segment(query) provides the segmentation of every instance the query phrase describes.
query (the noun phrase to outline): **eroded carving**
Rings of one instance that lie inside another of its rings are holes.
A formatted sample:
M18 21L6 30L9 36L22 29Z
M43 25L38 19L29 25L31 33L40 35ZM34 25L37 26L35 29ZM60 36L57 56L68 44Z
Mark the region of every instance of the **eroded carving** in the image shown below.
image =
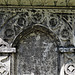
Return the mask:
M33 28L34 26L39 24L40 26L44 27L44 26L48 28L48 29L52 31L53 33L49 33L47 34L49 34L52 36L51 40L53 38L52 34L53 35L54 32L55 35L56 33L56 37L59 38L60 42L60 46L66 46L66 47L70 45L71 44L73 45L72 41L73 37L73 22L74 18L71 16L75 16L73 14L71 15L67 15L69 14L63 15L64 12L65 14L65 12L69 13L67 12L71 13L69 12L73 13L74 12L75 12L75 10L72 10L73 11L71 12L72 11L70 10L66 10L62 9L64 10L50 9L24 9L25 8L18 9L16 8L15 10L15 8L10 11L11 9L8 9L7 11L7 15L9 16L5 16L4 20L5 19L9 19L2 25L5 25L5 30L4 28L2 32L5 31L4 33L6 34L3 34L7 36L3 38L7 39L6 38L8 39L8 43L10 40L10 44L12 40L17 36L24 30L28 28L29 25L33 30ZM44 70L41 72L40 72L39 68L42 69L40 68L42 67L38 67L37 63L41 62L41 61L44 61L48 59L48 57L47 57L49 52L48 50L52 44L52 43L49 44L48 42L47 46L44 46L43 49L44 50L42 54L42 60L40 61L40 59L39 59L41 56L41 54L38 52L35 54L39 57L35 60L35 56L33 56L32 55L33 54L28 54L31 55L31 56L30 58L27 57L27 59L29 59L33 60L31 62L33 63L34 61L37 66L31 65L31 63L27 64L28 63L22 64L25 66L29 66L27 67L25 67L29 69L26 70L30 70L35 68L35 72L39 73L38 74L42 73L43 72L43 75L45 71L43 71L45 70L48 71L49 71L50 65L51 64L47 62L45 63L43 64L46 68L46 69L42 66ZM27 41L28 43L28 39L26 42L21 41L22 42L24 43L24 45L21 43L23 47L24 49L27 48L25 49L30 50L32 47L31 46L34 44L34 46L35 47L37 47L36 50L40 47L36 46L37 44L38 46L39 42L41 36L37 34L36 35L34 38L33 35L35 34L31 34L31 35L33 39L33 42L29 43L28 44ZM67 56L65 53L65 64L69 63L67 62L71 62L74 63L71 61L74 61L74 57L73 59L69 54ZM65 70L66 75L67 74L70 74L66 71L68 70L69 72L73 72L74 68L73 67L75 66L71 65ZM65 49L64 51L62 48L60 52L62 53L66 52L66 53L70 52L74 52L74 50L69 49ZM5 50L5 52L9 51L10 52L9 50L11 50L11 52L14 52L14 50L12 51L11 49L7 50L4 49L0 52L4 52ZM2 45L4 44L1 44L1 48L6 46L6 44ZM36 28L43 31L44 31L44 30L38 27ZM12 12L12 15L11 14L9 15L8 11ZM1 10L6 12L5 9L0 9L1 12ZM11 27L8 29L10 23ZM19 37L23 38L22 37L21 34ZM45 45L46 45L45 42L42 43ZM45 72L49 74L51 72ZM35 45L34 42L36 39L36 41ZM51 68L55 69L54 66ZM63 14L57 14L57 13L61 13ZM18 15L12 16L13 15L16 14ZM21 60L25 62L27 61L23 60ZM48 66L45 64L47 63L48 65ZM26 72L27 73L29 71L26 71ZM37 38L35 39L34 39L35 37ZM48 39L45 40L45 39L42 41L46 40L45 41ZM52 50L54 48L53 46ZM29 67L31 67L31 69L29 68ZM29 40L31 39L30 37ZM53 60L55 59L50 59ZM15 35L14 33L15 31ZM25 44L25 43L27 43L27 44ZM27 47L28 45L29 47ZM27 52L26 50L25 52ZM32 53L31 51L30 53ZM49 59L48 61L50 61ZM53 61L52 63L54 63ZM63 61L62 63L64 63ZM21 13L18 13L19 12ZM37 54L38 53L40 54Z
M0 75L10 75L11 73L10 73L10 69L11 67L10 67L10 63L15 60L11 60L11 58L13 59L13 57L12 54L11 55L9 53L13 53L16 52L16 49L15 48L11 48L11 46L8 43L4 41L0 38ZM13 62L12 64L14 64ZM12 56L12 57L11 56ZM10 62L11 61L11 62ZM14 65L13 65L14 66ZM13 75L13 74L12 74Z
M63 38L67 38L69 35L69 33L67 29L63 29L61 33L61 35Z
M14 31L11 29L7 29L5 32L6 37L12 37L14 35Z
M64 46L68 40L71 40L68 38L72 38L73 27L72 23L73 25L72 20L73 22L73 15L59 14L55 14L51 12L55 11L54 12L58 10L52 9L54 10L48 9L27 9L29 10L21 8L23 9L22 11L20 8L20 10L17 9L19 13L20 11L21 10L21 11L22 12L17 14L15 9L15 12L11 15L7 13L7 15L6 17L5 15L6 20L7 18L8 15L8 23L7 20L5 24L6 25L5 28L5 33L3 29L3 31L5 34L4 39L6 39L10 44L13 40L18 34L29 26L36 25L36 24L40 24L42 26L48 27L48 29L49 29L54 33L55 33L61 42L61 45ZM8 29L9 25L11 25L10 28L9 27ZM10 38L10 42L9 40ZM64 11L65 13L65 10ZM12 16L13 15L15 16Z
M74 52L75 52L74 50L75 48L71 48L73 47L69 48L59 48L60 51L64 53L61 55L63 57L60 59L63 59L63 61L61 60L63 66L61 66L61 68L60 75L73 75L75 74L75 56ZM62 74L62 73L63 73L64 74Z
M8 43L4 41L0 38L0 48L9 47L9 44Z
M26 20L22 17L20 18L18 18L18 23L17 21L18 25L23 26L26 22Z
M49 26L53 29L59 28L60 24L59 17L57 15L51 14L50 13L49 22Z
M8 43L4 41L0 38L0 53L12 53L16 52L16 49L15 48L11 48L9 44Z
M64 53L65 52L75 52L74 49L75 51L75 48L71 48L67 47L66 48L64 47L60 47L59 51L62 53L63 52Z
M37 11L34 13L32 13L32 22L35 23L39 23L43 22L44 17L43 19L43 13L41 11Z
M75 64L73 63L67 63L65 66L65 73L68 75L74 75L75 73Z
M57 19L56 18L52 18L52 20L51 18L49 22L51 26L51 27L55 27L57 24Z
M10 60L8 56L0 56L0 75L10 75ZM7 59L8 59L8 60L7 61Z

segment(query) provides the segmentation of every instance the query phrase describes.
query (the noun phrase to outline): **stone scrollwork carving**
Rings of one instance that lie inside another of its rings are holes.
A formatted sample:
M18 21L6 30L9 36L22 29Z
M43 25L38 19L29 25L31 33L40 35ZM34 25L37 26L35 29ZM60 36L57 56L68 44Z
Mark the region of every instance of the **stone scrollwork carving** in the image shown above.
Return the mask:
M37 25L39 24L40 26L44 26L49 28L51 31L57 35L57 38L58 36L61 42L65 40L66 40L65 42L68 40L71 34L72 30L73 22L72 24L73 19L72 15L73 17L73 15L64 14L63 12L62 15L60 11L59 13L61 14L55 13L59 11L60 10L52 9L25 9L23 8L15 10L15 7L14 9L12 8L14 10L10 11L12 10L10 9L9 8L10 14L7 12L8 13L4 15L8 15L4 17L6 18L2 18L4 19L5 23L4 22L3 26L5 25L5 29L1 32L3 32L3 38L9 42L9 43L13 42L13 39L17 37L16 36L20 34L22 30L23 31L24 29L28 29L27 28L37 24ZM14 13L13 12L11 16L11 13L13 11ZM6 22L5 20L8 19L7 20ZM65 10L64 11L65 13Z

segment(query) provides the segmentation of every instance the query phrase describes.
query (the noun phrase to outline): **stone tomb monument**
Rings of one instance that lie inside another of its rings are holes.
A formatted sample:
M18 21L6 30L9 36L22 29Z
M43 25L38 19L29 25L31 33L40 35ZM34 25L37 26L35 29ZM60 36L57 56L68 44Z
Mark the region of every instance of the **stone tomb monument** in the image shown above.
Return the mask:
M13 8L0 8L0 37L3 39L0 39L0 75L75 75L75 38L75 10L67 9L37 9L19 8L15 8L11 7ZM4 39L5 41L1 40Z

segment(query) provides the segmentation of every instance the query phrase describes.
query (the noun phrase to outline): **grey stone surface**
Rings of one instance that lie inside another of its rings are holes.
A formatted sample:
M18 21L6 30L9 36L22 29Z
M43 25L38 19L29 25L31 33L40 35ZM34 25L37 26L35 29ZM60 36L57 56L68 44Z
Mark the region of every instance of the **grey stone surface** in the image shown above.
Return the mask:
M70 75L70 73L74 74L75 72L71 72L74 71L74 66L75 62L74 57L75 59L75 55L74 53L75 51L73 47L75 46L75 25L74 27L75 21L75 10L65 9L32 9L26 8L28 9L22 8L1 8L0 11L1 20L0 25L0 37L4 40L9 43L9 46L15 47L17 51L15 55L11 56L11 69L13 72L13 73L11 72L11 75L24 75L28 74L35 75ZM66 65L70 66L68 68L69 72L66 71L67 66ZM66 48L59 50L60 47L64 47L63 46ZM70 50L70 48L73 48L73 51ZM67 51L64 50L66 49ZM3 46L2 44L1 46ZM15 63L14 61L15 59ZM66 68L63 68L64 67Z
M20 43L18 47L17 58L17 75L29 74L34 73L34 75L51 75L49 74L54 75L58 75L56 74L57 72L57 61L56 63L57 59L57 52L55 52L55 46L54 46L52 41L50 41L52 40L48 38L50 38L49 35L47 35L41 32L37 31L32 33L31 33L27 36L23 36L23 40L22 38L21 41L18 43Z

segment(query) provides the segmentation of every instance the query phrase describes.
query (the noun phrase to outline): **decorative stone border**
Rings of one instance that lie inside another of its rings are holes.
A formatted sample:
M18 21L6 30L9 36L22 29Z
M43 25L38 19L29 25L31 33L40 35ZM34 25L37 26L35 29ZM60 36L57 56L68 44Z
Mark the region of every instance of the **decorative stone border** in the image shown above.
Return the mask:
M9 46L9 44L1 39L0 37L0 53L1 53L1 55L0 55L0 75L11 75L11 73L10 73L11 63L12 63L12 75L14 75L14 69L13 68L14 68L14 53L16 53L16 49L15 48L12 48ZM8 54L10 54L10 56L8 56ZM4 55L4 54L7 54L7 55ZM10 54L11 53L11 54ZM2 54L3 54L3 55ZM12 61L11 61L12 60Z

